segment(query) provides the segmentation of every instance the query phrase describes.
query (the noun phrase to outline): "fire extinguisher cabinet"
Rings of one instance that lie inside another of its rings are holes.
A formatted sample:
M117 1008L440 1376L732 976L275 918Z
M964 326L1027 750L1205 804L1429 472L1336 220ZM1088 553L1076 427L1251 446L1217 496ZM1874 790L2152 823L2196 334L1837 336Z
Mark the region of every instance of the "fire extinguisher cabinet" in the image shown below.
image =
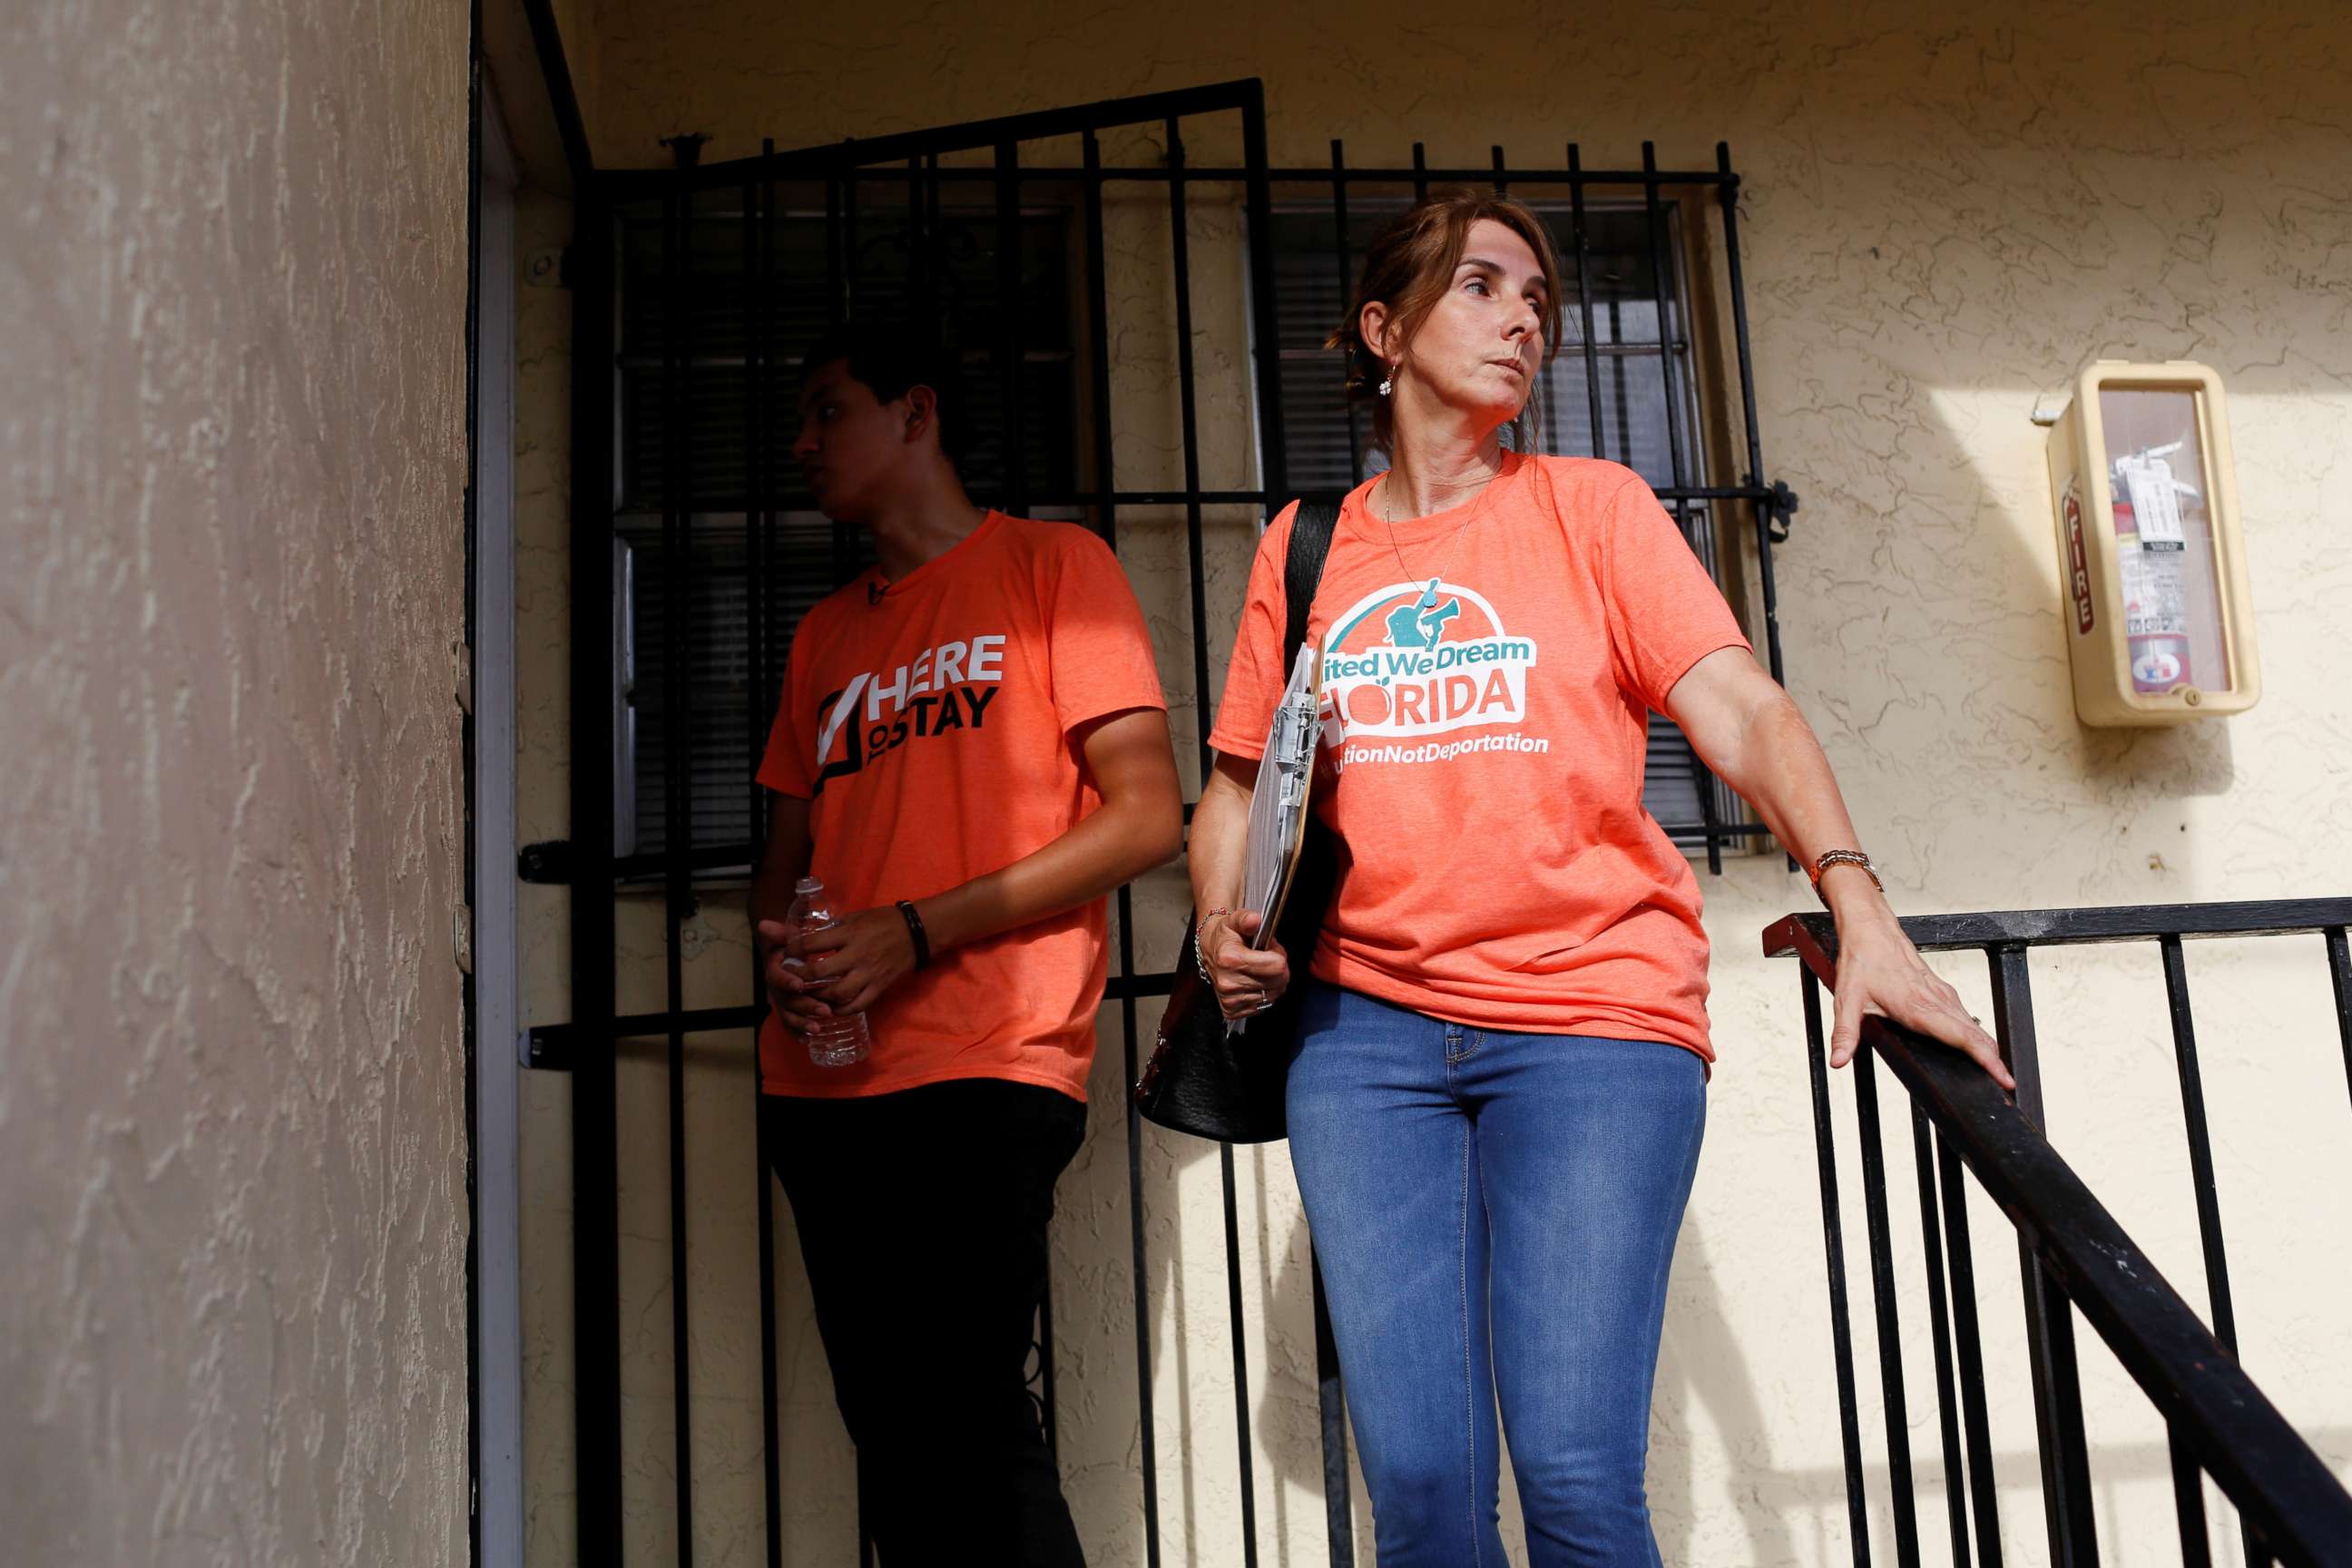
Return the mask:
M2157 726L2243 711L2259 700L2260 679L2223 388L2212 369L2189 361L2150 363L2097 361L2077 375L2071 402L2049 433L2048 453L2075 706L2081 722L2093 727Z

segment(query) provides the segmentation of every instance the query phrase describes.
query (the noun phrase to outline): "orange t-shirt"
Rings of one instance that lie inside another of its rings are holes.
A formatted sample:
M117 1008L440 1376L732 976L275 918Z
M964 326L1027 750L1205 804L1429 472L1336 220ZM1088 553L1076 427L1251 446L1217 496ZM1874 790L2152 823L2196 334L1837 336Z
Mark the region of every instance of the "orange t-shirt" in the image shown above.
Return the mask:
M1013 863L1055 840L1101 803L1071 732L1087 721L1127 710L1165 708L1140 608L1111 550L1077 525L1019 520L992 511L971 536L887 587L873 571L813 606L797 631L786 668L783 695L758 777L770 790L811 800L812 874L844 911L929 897ZM762 1086L766 1093L827 1098L873 1095L951 1079L994 1078L1048 1086L1083 1100L1107 971L1105 904L1100 900L948 952L894 986L867 1014L874 1044L867 1060L850 1068L820 1068L772 1014L760 1037Z
M1310 965L1315 976L1454 1023L1508 1031L1586 1034L1673 1042L1712 1060L1706 1011L1707 952L1698 886L1687 861L1642 805L1647 714L1702 656L1747 642L1721 595L1647 486L1627 468L1599 460L1507 455L1505 468L1473 502L1391 528L1367 512L1368 482L1346 497L1307 625L1324 657L1318 815L1339 839L1340 879ZM1223 753L1258 757L1282 685L1283 568L1295 506L1268 528L1257 552L1213 742Z

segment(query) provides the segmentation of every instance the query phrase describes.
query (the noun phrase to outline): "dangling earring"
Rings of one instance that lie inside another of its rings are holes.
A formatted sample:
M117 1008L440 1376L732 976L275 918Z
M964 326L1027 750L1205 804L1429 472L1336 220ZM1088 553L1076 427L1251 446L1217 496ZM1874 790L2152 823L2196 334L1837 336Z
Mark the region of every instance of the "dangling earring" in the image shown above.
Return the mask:
M1379 384L1378 391L1380 395L1385 397L1391 395L1393 386L1394 371L1392 368L1390 373Z

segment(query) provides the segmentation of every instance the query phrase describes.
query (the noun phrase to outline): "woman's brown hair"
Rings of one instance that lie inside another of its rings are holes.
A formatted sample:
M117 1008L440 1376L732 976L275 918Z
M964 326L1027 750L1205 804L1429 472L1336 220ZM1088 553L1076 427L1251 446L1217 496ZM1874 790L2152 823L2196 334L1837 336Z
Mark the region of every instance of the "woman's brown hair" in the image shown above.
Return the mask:
M1538 258L1547 285L1540 322L1547 357L1559 347L1560 326L1559 268L1555 248L1544 222L1526 205L1494 192L1463 188L1434 193L1383 225L1371 240L1346 317L1327 340L1326 346L1346 350L1345 395L1350 401L1370 405L1375 446L1392 452L1393 405L1377 388L1391 374L1390 366L1362 338L1360 321L1365 305L1377 300L1389 306L1390 337L1399 360L1425 319L1451 286L1472 227L1482 219L1498 222L1522 237ZM1540 417L1541 384L1539 375L1510 427L1509 444L1517 450L1530 451Z

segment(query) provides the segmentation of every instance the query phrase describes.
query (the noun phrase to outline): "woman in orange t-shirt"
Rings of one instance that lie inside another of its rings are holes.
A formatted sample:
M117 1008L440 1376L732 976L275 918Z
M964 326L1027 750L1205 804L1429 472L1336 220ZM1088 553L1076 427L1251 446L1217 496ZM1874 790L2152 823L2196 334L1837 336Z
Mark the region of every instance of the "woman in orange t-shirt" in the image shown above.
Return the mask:
M1533 390L1559 331L1558 268L1542 221L1507 197L1465 193L1423 201L1374 237L1349 320L1333 335L1392 468L1345 498L1307 626L1323 658L1317 816L1336 841L1340 877L1311 956L1249 947L1256 917L1234 914L1257 761L1283 684L1283 566L1295 508L1268 528L1256 558L1190 845L1203 965L1229 1016L1257 1011L1295 980L1308 984L1286 1089L1291 1153L1323 1268L1383 1565L1499 1563L1497 1436L1508 1436L1533 1563L1656 1563L1643 1477L1668 1263L1697 1163L1710 1060L1701 895L1687 862L1641 805L1648 710L1664 711L1807 866L1838 921L1842 960L1832 1060L1850 1058L1864 1012L1877 1012L1961 1047L2006 1085L1995 1046L1906 940L1863 855L1820 746L1791 700L1758 666L1720 595L1645 483L1615 463L1528 456Z

